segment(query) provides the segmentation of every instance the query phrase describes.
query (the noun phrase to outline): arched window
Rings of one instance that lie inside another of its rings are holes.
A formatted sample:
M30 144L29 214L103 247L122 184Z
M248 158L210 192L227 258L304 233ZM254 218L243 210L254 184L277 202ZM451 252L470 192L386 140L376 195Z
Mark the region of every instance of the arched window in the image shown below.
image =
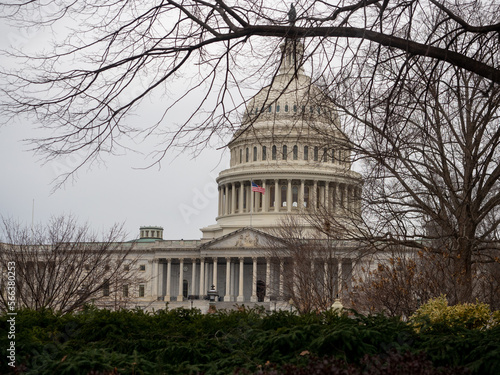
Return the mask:
M286 185L282 185L281 188L281 207L286 207L287 205L287 187Z
M242 163L242 149L238 150L240 151L239 159L239 163Z
M272 148L272 160L276 160L277 158L277 149L276 145L273 145Z
M272 111L272 106L270 105L268 109L268 112L271 113Z
M253 147L253 161L257 161L257 147Z
M285 145L283 145L283 149L282 158L283 160L287 160L287 146Z
M247 146L246 151L246 159L245 157L246 162L249 162L249 149Z
M298 158L298 146L296 145L294 145L293 150L293 160L297 160Z
M308 146L304 146L304 160L308 160L308 155L309 157L308 152Z
M288 112L289 111L289 107L287 103L285 106L285 112Z
M315 146L314 149L314 161L318 161L318 155L319 151L317 146Z
M342 152L340 149L338 153L339 164L343 163L342 162Z
M323 153L323 161L326 162L327 162L327 156L328 152L327 148L324 148Z
M293 186L292 189L292 207L297 207L298 205L298 186Z
M304 207L306 207L306 209L309 205L309 188L308 186L304 186Z
M293 107L293 111L296 112L297 112L297 105L294 105Z
M333 164L335 161L335 150L333 149L331 150L332 156L332 160L331 160Z
M262 146L262 160L266 160L267 156L267 150L266 146Z
M278 105L280 104L276 105L276 112L279 112L280 110L280 105Z

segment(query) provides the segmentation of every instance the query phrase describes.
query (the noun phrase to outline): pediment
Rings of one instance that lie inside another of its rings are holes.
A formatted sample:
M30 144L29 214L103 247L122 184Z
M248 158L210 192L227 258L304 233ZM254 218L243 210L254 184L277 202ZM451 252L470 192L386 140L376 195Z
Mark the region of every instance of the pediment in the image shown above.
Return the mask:
M260 249L268 247L271 241L279 241L279 239L266 233L250 228L243 228L213 240L203 245L203 249Z

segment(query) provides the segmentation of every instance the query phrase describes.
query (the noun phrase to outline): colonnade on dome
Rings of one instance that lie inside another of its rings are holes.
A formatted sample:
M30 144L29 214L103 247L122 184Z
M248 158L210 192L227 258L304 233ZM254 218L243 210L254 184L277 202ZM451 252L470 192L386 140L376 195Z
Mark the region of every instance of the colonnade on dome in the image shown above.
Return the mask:
M341 215L359 216L361 208L360 203L361 187L352 183L311 179L277 179L251 180L242 180L224 183L219 183L219 194L218 217L241 214L278 213L302 213L313 212L321 206ZM251 186L252 181L258 184L266 190L265 194L252 191Z

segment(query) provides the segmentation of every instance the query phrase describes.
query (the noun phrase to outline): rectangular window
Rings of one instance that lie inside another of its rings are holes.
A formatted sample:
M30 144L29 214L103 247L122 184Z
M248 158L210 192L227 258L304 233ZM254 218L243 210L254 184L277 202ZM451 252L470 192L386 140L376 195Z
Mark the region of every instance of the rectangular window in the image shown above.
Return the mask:
M123 287L123 297L128 297L129 295L129 288L128 284L124 284Z
M283 145L283 149L282 158L283 160L287 160L287 146L285 145Z
M105 281L103 284L103 296L109 296L110 294L110 290L109 281Z
M266 160L267 156L267 150L266 146L262 146L262 160Z
M127 263L125 266L124 264L124 269L125 271L129 271L130 269L130 267Z
M140 284L139 287L139 297L144 297L145 295L145 288L144 284Z
M140 265L139 268L140 271L145 271L146 270L146 266L144 265Z
M318 146L314 147L314 161L318 161L318 152L319 154L318 149L318 147L316 147Z
M304 146L304 160L308 160L308 146Z

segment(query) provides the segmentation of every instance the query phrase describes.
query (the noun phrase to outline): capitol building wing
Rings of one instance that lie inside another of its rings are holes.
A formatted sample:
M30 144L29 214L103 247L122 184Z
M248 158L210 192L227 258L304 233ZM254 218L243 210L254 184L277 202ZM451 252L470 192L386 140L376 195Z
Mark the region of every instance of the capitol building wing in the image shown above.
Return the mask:
M339 218L355 218L361 215L360 203L362 180L359 174L351 170L350 144L344 133L334 107L322 90L313 84L302 68L303 43L288 39L281 47L281 61L279 70L270 83L247 102L240 129L235 133L228 146L230 151L230 166L218 175L218 210L215 223L201 229L203 235L200 240L163 240L163 229L159 227L142 227L131 256L136 258L140 281L131 304L150 309L164 308L167 301L171 308L178 306L208 308L206 297L210 288L217 293L217 300L221 307L229 307L237 303L260 303L269 308L288 308L289 291L283 279L286 267L292 267L294 263L284 260L276 262L272 251L281 245L274 230L282 224L284 218L292 216L308 231L314 231L306 217L320 208L328 210ZM352 243L344 241L333 262L315 258L312 263L324 279L339 284L337 291L341 292L339 277L352 274L352 258L357 250Z

